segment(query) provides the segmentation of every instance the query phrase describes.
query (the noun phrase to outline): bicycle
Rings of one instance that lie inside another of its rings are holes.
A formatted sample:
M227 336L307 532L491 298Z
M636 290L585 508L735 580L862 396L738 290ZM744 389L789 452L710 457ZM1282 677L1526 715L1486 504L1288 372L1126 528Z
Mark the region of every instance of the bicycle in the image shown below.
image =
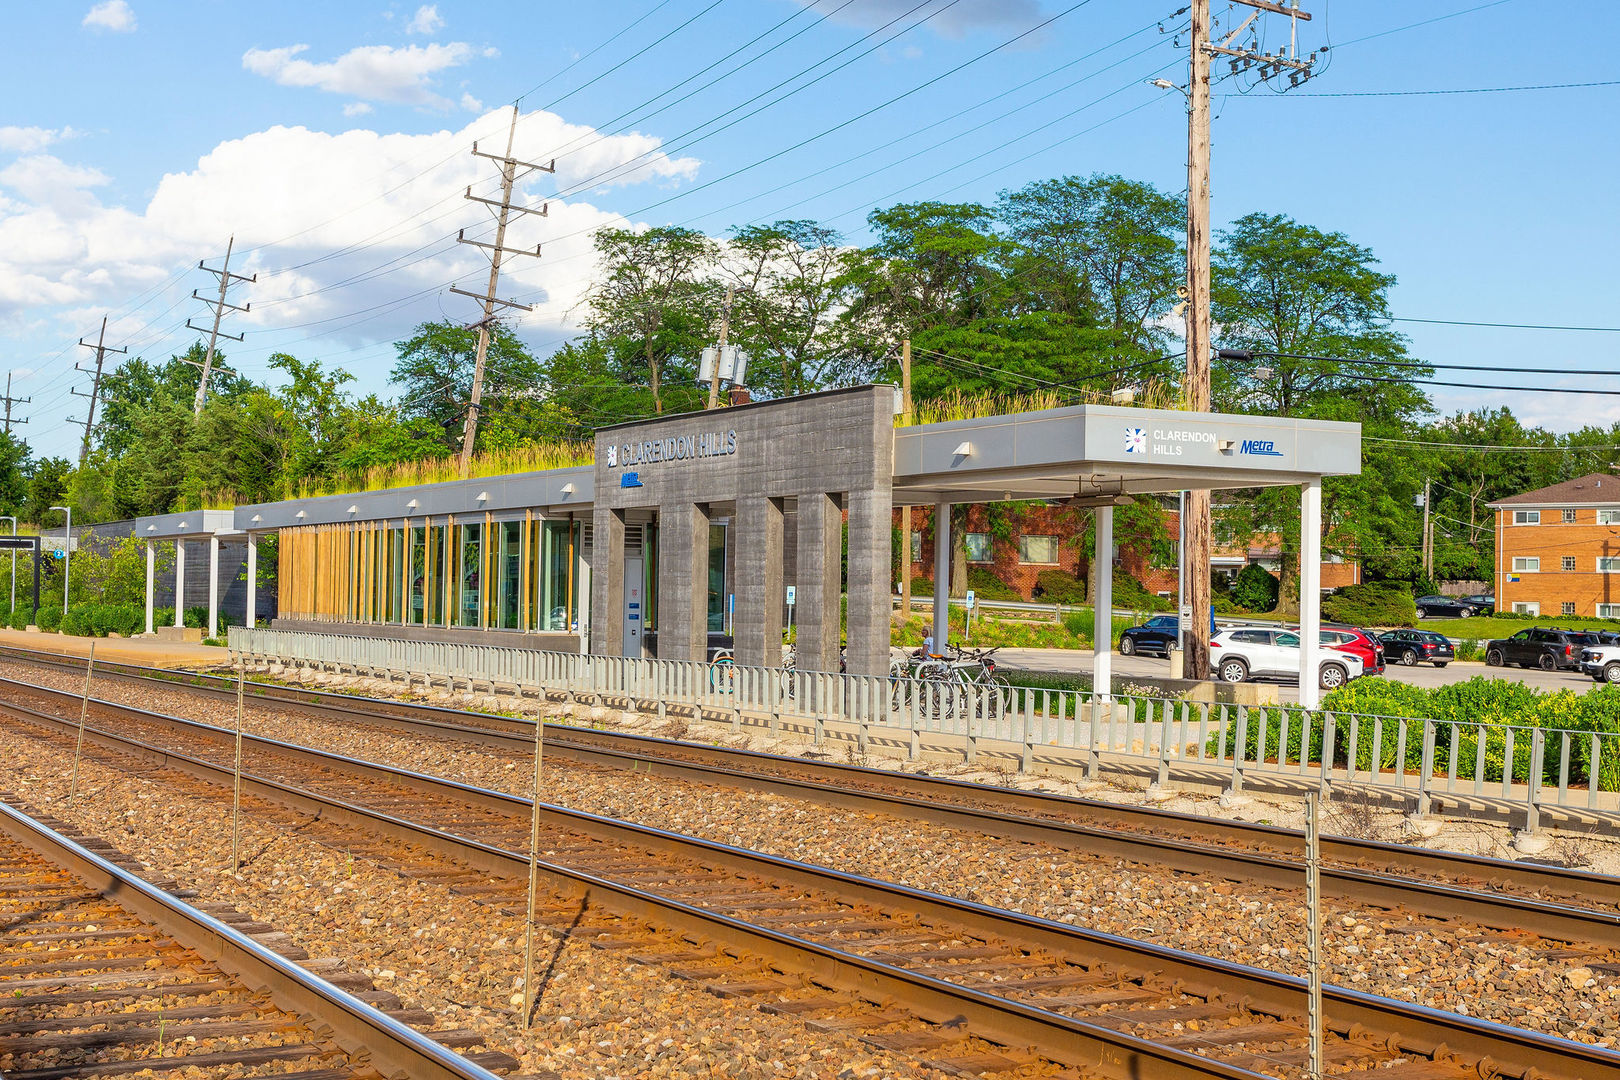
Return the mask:
M709 683L711 691L724 694L734 693L736 686L735 659L729 650L719 649L709 664Z

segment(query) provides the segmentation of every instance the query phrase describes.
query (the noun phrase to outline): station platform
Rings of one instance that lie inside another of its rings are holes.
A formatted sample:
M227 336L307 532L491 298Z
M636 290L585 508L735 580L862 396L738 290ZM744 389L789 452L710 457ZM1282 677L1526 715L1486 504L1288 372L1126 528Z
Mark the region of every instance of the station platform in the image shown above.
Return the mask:
M91 638L49 633L32 633L0 627L0 646L29 649L79 657L87 656L94 640L97 659L167 668L200 669L229 664L230 650L220 647L178 642L164 642L146 638Z

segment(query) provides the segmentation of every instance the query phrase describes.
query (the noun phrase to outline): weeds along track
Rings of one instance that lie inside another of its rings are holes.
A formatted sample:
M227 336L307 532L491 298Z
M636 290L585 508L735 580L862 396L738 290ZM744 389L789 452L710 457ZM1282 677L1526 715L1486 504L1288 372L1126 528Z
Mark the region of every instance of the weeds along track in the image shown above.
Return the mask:
M608 910L628 920L580 926L599 947L624 949L712 987L831 1030L859 1030L868 1041L973 1074L1050 1075L1053 1064L1085 1077L1303 1076L1306 1059L1303 980L564 808L541 805L540 876L556 906ZM364 838L416 872L509 897L525 888L532 804L524 799L257 737L245 737L244 792L254 800ZM1566 1077L1620 1080L1620 1053L1335 987L1327 989L1328 1055L1336 1075L1375 1071L1389 1078ZM112 703L91 702L88 742L151 778L179 775L217 799L229 789L231 732ZM7 728L47 730L64 741L78 720L78 697L10 682L0 685ZM650 945L646 925L660 930L677 947Z
M437 1040L473 1046L482 1040L461 1031L424 1035L406 1025L432 1019L400 1008L397 999L290 947L278 933L222 906L195 907L134 873L127 859L98 839L74 833L60 821L40 817L8 793L0 792L0 1065L7 1080L62 1080L138 1073L329 1080L372 1080L393 1074L441 1080L491 1080L517 1063L500 1053L458 1054Z

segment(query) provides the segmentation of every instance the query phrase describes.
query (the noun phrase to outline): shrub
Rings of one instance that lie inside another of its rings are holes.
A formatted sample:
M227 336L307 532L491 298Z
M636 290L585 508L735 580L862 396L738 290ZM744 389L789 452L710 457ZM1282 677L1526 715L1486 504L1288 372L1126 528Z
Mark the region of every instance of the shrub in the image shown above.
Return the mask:
M37 615L37 624L43 631L55 631L60 628L63 618L63 613L59 604L43 604Z
M32 609L28 607L18 607L12 611L8 621L10 628L17 630L24 630L31 620L32 616Z
M62 633L77 636L91 636L93 632L89 609L92 605L81 604L72 606L66 614L60 618L60 628Z
M911 580L911 590L913 596L932 597L934 592L934 583L932 578L919 575L914 575Z
M1080 604L1086 601L1086 584L1068 572L1057 569L1041 570L1037 576L1036 595L1046 601L1056 604Z
M1368 583L1343 587L1322 602L1322 614L1333 621L1360 626L1412 626L1417 616L1413 595L1398 584Z
M1093 618L1092 613L1088 611L1070 611L1063 615L1063 623L1066 630L1077 637L1089 637L1092 628Z
M1455 659L1459 661L1477 661L1483 658L1483 647L1479 639L1467 638L1460 641L1455 650Z
M1112 598L1115 606L1142 611L1164 611L1173 609L1173 602L1148 591L1141 582L1125 571L1116 569L1113 578Z
M1005 601L1021 601L1023 596L995 575L993 571L987 567L969 567L967 588L973 590L977 599Z
M173 607L156 607L154 611L153 625L156 627L173 626L175 613Z
M1261 613L1272 611L1276 606L1279 594L1279 583L1276 577L1257 564L1248 564L1237 576L1231 589L1231 599L1237 606L1251 612Z
M185 609L183 618L185 627L200 629L207 628L208 610L206 606L193 606Z

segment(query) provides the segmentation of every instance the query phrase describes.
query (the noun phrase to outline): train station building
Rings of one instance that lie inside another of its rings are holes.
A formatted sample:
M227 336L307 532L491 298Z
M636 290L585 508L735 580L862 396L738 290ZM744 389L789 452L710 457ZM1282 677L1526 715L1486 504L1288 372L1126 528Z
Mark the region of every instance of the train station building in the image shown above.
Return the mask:
M207 574L215 597L221 545L245 545L249 580L254 578L262 538L277 537L278 628L603 655L703 661L717 641L733 648L738 665L777 666L788 621L797 631L797 666L806 671L839 671L841 634L849 673L879 676L888 670L894 557L891 508L903 505L934 507L936 565L949 569L951 505L1031 500L1097 507L1100 550L1111 545L1112 506L1134 494L1297 484L1302 490L1302 664L1314 671L1320 553L1322 477L1360 472L1360 432L1357 424L1090 405L897 427L898 391L879 384L601 428L590 465L141 518L134 532L148 542L148 626L151 630L155 546L174 543L176 589L192 574ZM1107 685L1108 622L1104 617L1096 680ZM1110 560L1102 560L1096 600L1109 610ZM936 641L946 639L944 605L936 609ZM217 604L210 603L210 634L217 629Z

